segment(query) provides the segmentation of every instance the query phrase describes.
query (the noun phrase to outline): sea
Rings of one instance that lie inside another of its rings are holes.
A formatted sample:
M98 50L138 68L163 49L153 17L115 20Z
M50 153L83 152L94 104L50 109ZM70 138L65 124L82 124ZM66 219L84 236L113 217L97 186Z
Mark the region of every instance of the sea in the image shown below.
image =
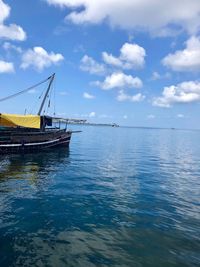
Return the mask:
M187 130L89 126L72 126L72 130L81 130L82 132L73 134L69 149L61 148L33 154L0 156L0 267L21 266L92 267L96 266L135 267L189 267L200 266L200 131Z

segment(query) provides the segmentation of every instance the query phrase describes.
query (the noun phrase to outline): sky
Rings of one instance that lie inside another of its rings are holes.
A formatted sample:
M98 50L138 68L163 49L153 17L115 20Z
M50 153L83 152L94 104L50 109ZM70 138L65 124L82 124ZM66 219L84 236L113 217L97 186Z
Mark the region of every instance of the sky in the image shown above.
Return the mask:
M116 123L120 125L134 126L200 129L200 32L200 0L57 0L0 0L0 98L13 94L49 77L52 73L56 72L56 77L53 87L54 91L51 95L51 106L45 109L47 113L67 118L73 118L86 119L90 122L105 123ZM0 103L1 107L1 113L36 113L41 101L41 96L48 84L43 85L15 98Z

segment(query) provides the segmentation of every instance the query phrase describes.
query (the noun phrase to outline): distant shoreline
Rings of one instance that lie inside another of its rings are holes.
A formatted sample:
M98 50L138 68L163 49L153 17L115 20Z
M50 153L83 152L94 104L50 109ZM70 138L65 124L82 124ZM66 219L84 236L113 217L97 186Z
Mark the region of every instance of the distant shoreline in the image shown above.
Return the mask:
M90 126L98 126L107 127L120 128L124 128L139 129L156 130L176 130L193 131L200 131L200 129L178 128L170 127L172 128L162 127L155 127L139 126L132 126L120 125L116 124L116 126L113 126L113 124L99 123L76 123L68 122L68 125L73 125Z

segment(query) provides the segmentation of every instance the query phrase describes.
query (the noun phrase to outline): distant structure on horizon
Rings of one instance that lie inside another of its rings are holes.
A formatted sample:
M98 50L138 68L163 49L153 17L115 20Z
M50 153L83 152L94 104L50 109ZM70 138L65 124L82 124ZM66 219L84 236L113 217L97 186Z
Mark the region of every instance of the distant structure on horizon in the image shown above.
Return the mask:
M95 123L87 122L87 120L85 119L81 119L65 118L55 118L54 117L53 122L57 123L55 122L58 122L70 124L80 125L97 126L104 126L115 127L119 127L119 125L115 123Z

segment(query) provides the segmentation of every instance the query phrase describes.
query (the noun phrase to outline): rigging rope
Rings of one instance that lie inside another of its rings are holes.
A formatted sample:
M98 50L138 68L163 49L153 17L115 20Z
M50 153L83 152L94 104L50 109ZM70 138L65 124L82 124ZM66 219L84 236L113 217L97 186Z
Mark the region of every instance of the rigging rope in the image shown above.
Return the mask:
M53 114L55 117L56 113L56 94L55 96L56 90L56 82L57 80L55 76L53 87L53 95L54 93L53 98L54 96L53 105Z
M36 98L34 103L31 108L29 114L33 114L34 112L35 110L36 112L36 108L38 105L39 101L44 94L46 90L46 88L45 86L42 90L41 95L40 93L39 97Z
M5 97L0 99L0 103L1 102L5 101L11 98L13 98L24 93L29 91L34 88L46 82L50 79L51 79L51 76L46 79L28 88L12 95Z

